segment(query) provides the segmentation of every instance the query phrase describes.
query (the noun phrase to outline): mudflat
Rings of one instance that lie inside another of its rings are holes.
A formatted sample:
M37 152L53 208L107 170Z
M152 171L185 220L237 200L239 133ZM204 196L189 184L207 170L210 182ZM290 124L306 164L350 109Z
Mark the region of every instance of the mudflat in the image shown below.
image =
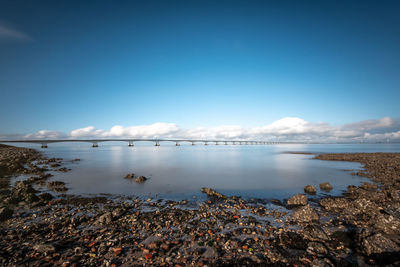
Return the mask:
M400 265L400 153L372 153L326 154L317 155L314 160L335 160L361 162L364 166L364 170L353 174L370 178L371 182L358 187L352 186L340 197L316 198L309 194L299 194L284 202L269 202L265 200L245 200L239 197L227 197L210 188L203 188L203 192L208 195L208 200L199 204L193 200L175 201L159 199L142 200L133 196L120 198L98 196L91 198L68 195L68 187L62 181L54 181L48 171L69 171L62 167L63 159L45 157L35 150L0 145L0 158L1 196L0 203L0 261L2 265L79 266L141 266L145 265L164 266L294 266L319 266ZM20 173L33 174L30 178L10 186L10 178ZM52 190L54 194L42 192L41 188Z

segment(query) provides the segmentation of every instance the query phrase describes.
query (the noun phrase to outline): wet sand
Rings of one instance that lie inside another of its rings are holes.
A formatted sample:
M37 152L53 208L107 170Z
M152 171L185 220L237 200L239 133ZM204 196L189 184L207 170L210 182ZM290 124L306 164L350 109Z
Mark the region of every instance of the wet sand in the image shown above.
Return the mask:
M202 190L209 196L207 201L200 203L194 200L172 201L157 199L142 200L134 197L118 198L100 196L89 198L67 195L67 189L63 183L50 183L48 170L66 171L62 159L47 159L34 150L0 145L1 204L0 209L0 261L3 266L19 266L30 265L51 266L55 265L66 266L209 266L332 266L399 265L400 223L400 153L378 153L324 154L316 156L315 160L334 160L359 162L364 164L364 170L354 174L370 178L372 183L365 183L359 187L349 186L347 192L340 197L316 198L312 195L298 195L288 203L270 202L263 200L246 201L238 197L226 197L211 189ZM10 177L19 173L31 173L33 177L9 187ZM38 191L37 188L46 188L55 192L56 196Z

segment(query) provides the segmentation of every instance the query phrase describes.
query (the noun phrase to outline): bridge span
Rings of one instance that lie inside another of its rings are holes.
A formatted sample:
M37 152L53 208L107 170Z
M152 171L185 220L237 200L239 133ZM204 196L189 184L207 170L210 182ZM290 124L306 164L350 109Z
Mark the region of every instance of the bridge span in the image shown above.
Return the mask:
M224 145L264 145L287 144L301 144L301 142L273 142L269 141L239 140L215 140L193 139L33 139L31 140L0 140L0 143L29 143L40 144L42 148L47 148L49 144L53 143L70 142L82 142L91 143L93 147L98 147L100 142L127 142L129 147L133 147L135 142L153 142L155 146L160 146L160 142L171 142L178 146L182 143L186 142L192 145L198 143L206 145L212 144L217 145L223 144Z

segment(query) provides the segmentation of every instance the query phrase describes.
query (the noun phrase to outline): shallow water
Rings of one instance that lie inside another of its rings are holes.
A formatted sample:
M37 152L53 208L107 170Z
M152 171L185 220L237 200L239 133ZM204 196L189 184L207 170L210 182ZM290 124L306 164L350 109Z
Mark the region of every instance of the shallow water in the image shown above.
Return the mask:
M126 143L101 143L99 148L93 148L88 144L84 143L72 144L68 143L50 144L48 149L41 149L47 157L59 157L64 159L65 165L73 170L66 173L56 173L52 179L65 181L69 189L68 193L85 195L102 193L145 197L149 196L176 199L193 198L204 198L204 194L199 191L203 187L211 187L222 193L229 195L238 195L248 198L283 199L297 193L302 193L304 185L310 184L317 186L319 196L326 194L320 191L318 187L319 183L328 182L332 184L334 188L328 195L338 195L350 184L357 185L367 180L360 177L352 176L351 172L363 167L357 163L313 160L311 155L288 154L283 152L298 151L321 153L358 152L400 152L400 144L305 145L207 145L183 145L176 147L172 144L162 143L160 147L155 147L148 144L139 144L134 147L128 147ZM125 175L131 172L151 178L143 184L138 184L131 180L124 179ZM19 146L38 148L38 145L23 144ZM71 163L73 158L78 158L82 161Z

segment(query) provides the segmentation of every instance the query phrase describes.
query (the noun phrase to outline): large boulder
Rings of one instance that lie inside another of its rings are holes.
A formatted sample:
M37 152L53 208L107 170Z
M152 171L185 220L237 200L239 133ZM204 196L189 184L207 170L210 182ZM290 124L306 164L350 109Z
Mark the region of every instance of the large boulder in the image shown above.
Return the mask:
M304 192L308 194L312 195L316 194L317 190L316 190L315 186L310 185L306 185L304 188Z
M300 206L307 205L307 196L303 194L297 194L290 198L289 198L287 202L288 206Z

